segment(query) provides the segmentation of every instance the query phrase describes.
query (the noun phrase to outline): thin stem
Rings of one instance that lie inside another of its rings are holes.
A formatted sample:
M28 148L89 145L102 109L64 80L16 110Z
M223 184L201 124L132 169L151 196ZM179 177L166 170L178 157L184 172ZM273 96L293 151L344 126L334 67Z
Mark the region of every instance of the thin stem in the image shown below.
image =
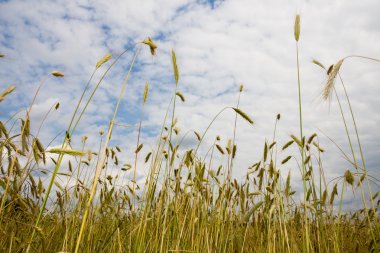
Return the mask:
M83 216L80 231L77 240L76 246L74 252L77 253L79 250L79 248L85 227L89 210L92 204L92 200L95 194L99 177L105 162L106 158L106 150L110 141L115 119L120 105L121 100L125 90L131 72L138 54L140 52L141 46L136 52L133 59L131 64L127 75L124 81L114 112L112 119L111 119L106 139L103 148L99 162L98 162L94 179L89 197Z
M303 134L302 113L302 109L301 90L300 73L299 56L298 41L296 44L297 72L298 90L299 110L299 114L300 134L300 139L302 143L303 141ZM300 147L301 156L302 160L302 176L304 195L304 203L306 203L306 194L307 192L305 174L306 176L306 170L304 162L305 161L304 154L304 147ZM304 212L305 229L306 235L305 233L306 241L306 251L309 252L309 239L308 222L307 211L305 207Z

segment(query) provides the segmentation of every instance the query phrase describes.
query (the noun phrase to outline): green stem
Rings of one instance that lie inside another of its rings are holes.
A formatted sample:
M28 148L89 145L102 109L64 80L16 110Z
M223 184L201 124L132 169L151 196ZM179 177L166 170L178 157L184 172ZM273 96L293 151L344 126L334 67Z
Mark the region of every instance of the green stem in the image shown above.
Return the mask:
M298 90L299 110L300 135L300 139L302 143L303 140L303 134L302 113L302 109L301 90L300 73L299 56L298 41L296 44L297 68L297 72ZM301 156L302 160L302 176L304 195L304 204L306 204L306 194L307 192L305 174L306 176L306 170L304 162L305 159L304 154L304 147L300 147ZM304 212L305 229L306 235L305 233L306 241L306 252L309 252L309 239L308 222L307 211L305 207Z
M140 52L141 46L136 52L133 59L131 64L127 75L124 81L114 112L112 119L110 123L106 139L103 148L99 162L97 165L96 171L89 198L83 215L80 231L77 240L76 246L74 252L76 253L79 251L79 247L83 234L84 230L86 226L87 217L89 212L89 210L92 204L92 200L95 194L99 177L106 160L106 150L110 141L113 127L115 120L120 104L123 95L131 72L138 54Z

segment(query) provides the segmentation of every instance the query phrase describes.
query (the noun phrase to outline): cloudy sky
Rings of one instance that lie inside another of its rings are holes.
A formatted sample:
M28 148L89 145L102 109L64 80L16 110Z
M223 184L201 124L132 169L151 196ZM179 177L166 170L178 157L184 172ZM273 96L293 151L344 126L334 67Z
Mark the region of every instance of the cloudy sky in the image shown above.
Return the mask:
M152 57L147 47L142 48L125 93L116 122L133 126L140 121L143 89L146 82L150 83L150 92L143 119L142 141L145 145L141 154L146 154L154 146L175 86L171 62L171 49L175 49L180 74L179 89L186 98L185 103L178 102L176 114L182 137L189 130L203 132L213 117L226 106L236 106L240 84L244 84L244 91L241 95L240 107L256 121L253 127L239 118L236 136L238 149L234 170L234 177L242 178L248 166L261 159L264 141L272 140L276 114L281 114L276 136L281 146L290 139L289 134L299 134L296 46L293 33L294 18L297 13L301 15L301 33L299 47L304 123L304 132L307 137L315 132L319 133L321 144L326 150L323 156L325 172L329 180L342 175L350 166L336 147L324 134L331 138L349 155L349 148L335 97L330 105L321 99L321 92L326 79L326 72L311 62L315 58L327 67L348 55L360 55L380 58L380 20L378 16L380 2L376 0L318 1L252 1L158 0L79 1L0 1L0 53L6 56L0 60L0 90L15 84L18 89L0 105L0 119L4 121L16 113L21 117L30 103L38 86L47 74L56 69L66 74L62 79L48 77L32 109L32 126L35 132L51 106L60 101L59 111L52 112L42 127L40 136L45 146L59 144L81 93L98 60L108 52L116 56L125 49L150 36L158 46L156 56ZM373 175L379 177L380 147L379 124L380 64L363 59L351 58L343 63L341 73L352 103L367 164ZM77 136L88 135L90 146L96 149L99 141L98 131L106 129L136 47L120 60L105 79L79 126ZM208 133L200 151L204 154L219 134L223 145L232 137L235 114L228 109L216 121ZM137 128L120 126L115 129L113 144L117 144L124 150L122 161L132 162L137 133ZM184 138L184 148L194 148L196 144L195 136L191 134ZM97 72L90 87L94 86L109 62ZM279 152L279 161L296 150ZM285 175L291 167L291 163L280 168ZM337 90L344 101L341 85L337 82ZM349 116L347 103L342 101L347 118ZM296 171L293 178L296 185L298 176ZM145 172L142 168L139 174L142 179ZM350 132L355 133L350 121ZM74 145L80 146L79 137Z

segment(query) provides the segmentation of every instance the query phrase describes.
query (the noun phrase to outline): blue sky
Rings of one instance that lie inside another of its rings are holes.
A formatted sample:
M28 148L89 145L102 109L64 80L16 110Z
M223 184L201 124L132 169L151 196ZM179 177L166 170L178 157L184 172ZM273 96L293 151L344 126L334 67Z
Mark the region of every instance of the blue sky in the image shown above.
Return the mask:
M47 111L58 100L61 104L60 110L52 113L44 124L41 138L45 146L66 128L77 101L98 60L108 52L115 56L129 46L150 36L158 45L157 56L151 57L148 48L143 48L127 88L117 122L135 125L140 119L141 99L145 83L150 82L150 93L144 116L142 140L145 144L142 154L149 152L149 147L153 147L174 87L170 53L171 49L175 48L180 74L179 90L186 96L186 103L178 103L177 113L182 135L189 130L203 131L214 115L225 106L234 106L237 101L239 85L244 84L240 105L257 122L253 128L239 119L237 135L238 152L235 165L234 175L239 178L243 176L247 167L260 159L265 139L271 139L276 115L280 113L282 117L278 127L278 140L282 144L288 140L290 134L298 134L296 57L293 25L295 13L301 14L300 59L305 132L308 136L315 132L320 134L322 144L327 151L323 158L328 180L343 174L350 166L327 138L323 137L322 132L341 145L344 151L349 151L337 104L334 98L330 106L320 99L321 90L326 80L326 74L310 62L315 58L327 66L352 53L380 58L380 22L377 14L380 4L377 0L352 1L227 1L152 0L136 1L79 1L12 1L0 2L0 53L7 55L0 62L0 80L1 90L12 84L17 86L16 92L0 105L0 118L4 120L28 106L38 85L45 75L57 69L65 73L64 79L48 78L33 108L32 121L36 130ZM360 59L349 59L343 64L341 72L352 102L363 144L365 156L373 174L378 176L380 138L378 134L380 119L379 83L380 77L379 64ZM99 141L98 132L106 128L132 56L130 52L116 66L106 78L79 127L78 135L88 135L90 146L97 147ZM232 137L234 113L226 112L215 123L209 133L201 152L206 152L216 135L221 135L223 145ZM119 127L114 132L114 144L118 144L124 151L124 160L130 163L135 146L136 129ZM189 147L195 143L194 136L189 135L184 142ZM59 137L50 145L57 145L63 137ZM279 153L279 161L289 154ZM287 173L291 166L284 166L283 173ZM98 80L104 66L93 80ZM140 172L141 179L145 173L142 168ZM293 173L296 182L298 173Z

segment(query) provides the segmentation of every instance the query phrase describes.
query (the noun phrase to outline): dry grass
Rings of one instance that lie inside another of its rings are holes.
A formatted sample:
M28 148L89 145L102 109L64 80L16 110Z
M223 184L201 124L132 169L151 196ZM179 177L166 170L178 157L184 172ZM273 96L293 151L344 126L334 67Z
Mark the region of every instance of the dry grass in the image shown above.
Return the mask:
M234 113L250 124L254 123L250 116L239 108L240 96L243 92L243 86L238 87L239 97L236 106L224 108L218 113L204 132L194 132L197 143L194 148L183 150L176 137L185 136L176 125L175 111L177 98L184 102L186 97L177 89L180 85L176 55L172 50L172 59L175 84L171 106L163 120L162 129L155 147L143 158L149 171L144 183L139 186L136 181L137 162L143 146L139 138L142 126L140 121L135 153L131 154L135 164L119 164L120 148L109 146L120 101L141 46L145 43L154 56L158 46L149 38L138 44L106 134L101 133L102 147L97 151L87 149L87 136L82 139L82 147L70 148L76 127L98 87L111 68L125 52L119 55L103 74L86 102L82 100L94 75L90 79L80 99L62 142L62 147L45 149L38 137L30 132L29 110L21 121L19 132L11 128L18 119L0 122L0 195L1 199L0 218L0 252L247 252L378 252L380 248L380 230L378 213L380 202L378 193L372 194L368 171L353 158L353 167L335 181L332 188L327 187L321 155L324 151L316 132L308 136L302 135L302 115L300 98L300 112L301 136L290 135L288 142L281 144L276 140L276 127L281 117L277 114L273 139L264 143L262 158L249 167L244 180L239 181L230 177L237 149L234 135L228 141L216 136L207 157L203 157L197 152L214 120L223 112ZM342 201L347 184L362 197L363 206L351 213L342 213ZM42 167L46 166L48 153L58 153L58 159L52 159L55 167L48 175L50 179L48 186L42 182ZM330 70L323 97L330 96L343 59ZM303 200L299 201L290 179L298 170L302 176L303 186ZM281 174L282 166L289 165L289 160L302 156L302 163L286 176ZM296 15L294 35L297 42L300 38L300 16ZM112 58L108 54L96 63L94 73ZM148 83L142 91L142 118L144 105L148 102ZM0 102L10 96L13 86L2 93ZM131 173L133 178L127 181L120 181L123 173ZM78 156L75 163L72 159L65 165L64 156ZM288 148L297 144L299 152L292 154ZM119 175L111 176L111 166L120 170ZM55 71L51 75L64 78L63 72ZM64 177L67 185L56 179L57 175ZM280 160L279 151L286 158ZM316 61L314 63L324 68L322 64ZM234 131L238 127L235 119ZM84 104L82 111L77 110ZM368 190L370 199L365 194Z

